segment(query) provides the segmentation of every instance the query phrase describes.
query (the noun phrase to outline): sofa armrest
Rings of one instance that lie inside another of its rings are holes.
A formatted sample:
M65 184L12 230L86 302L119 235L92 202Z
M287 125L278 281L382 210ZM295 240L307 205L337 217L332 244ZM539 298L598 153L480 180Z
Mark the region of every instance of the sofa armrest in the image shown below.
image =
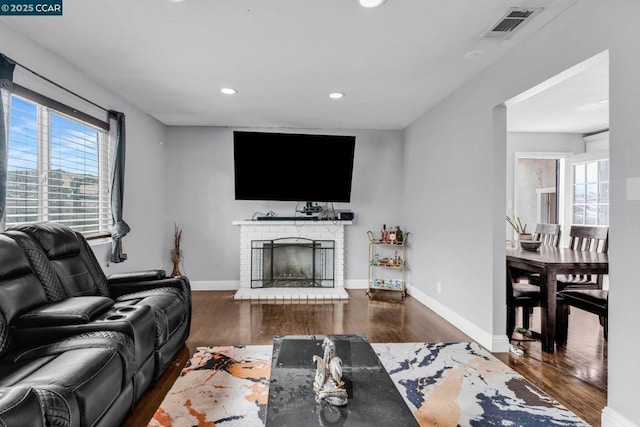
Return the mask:
M23 314L17 318L12 322L12 326L19 328L48 327L54 326L84 324L90 321L98 315L110 309L115 302L109 298L100 296L82 296L80 297L70 297L57 302L50 303L39 307Z
M184 280L180 277L173 277L156 280L125 282L110 284L111 295L115 299L121 296L132 293L151 290L159 288L174 287L184 292Z
M107 279L108 284L111 285L119 283L127 283L143 281L157 280L166 278L166 271L158 269L159 270L152 270L138 271L125 273L111 274Z
M32 426L37 427L44 426L44 417L39 400L34 390L29 387L23 386L16 386L12 387L0 388L0 425L5 426Z

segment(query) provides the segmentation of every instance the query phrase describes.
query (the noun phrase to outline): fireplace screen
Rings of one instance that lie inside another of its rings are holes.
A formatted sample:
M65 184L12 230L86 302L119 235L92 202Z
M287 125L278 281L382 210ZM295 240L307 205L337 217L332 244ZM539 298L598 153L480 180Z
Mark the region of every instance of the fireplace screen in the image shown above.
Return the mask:
M300 238L280 238L282 239L252 241L251 258L251 288L283 287L317 287L330 288L334 287L334 263L335 241L323 240L312 240Z

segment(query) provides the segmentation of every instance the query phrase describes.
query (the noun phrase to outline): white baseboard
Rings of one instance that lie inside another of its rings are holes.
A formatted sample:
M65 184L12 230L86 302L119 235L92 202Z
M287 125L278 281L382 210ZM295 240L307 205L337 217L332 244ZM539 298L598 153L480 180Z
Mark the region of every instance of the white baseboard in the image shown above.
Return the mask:
M509 351L509 341L506 335L491 335L454 311L443 305L412 285L408 285L407 290L408 294L415 298L424 305L452 324L466 334L475 341L491 352L496 353Z
M354 279L350 280L346 280L344 281L344 285L345 289L367 289L368 287L368 280L366 279L360 279L352 280Z
M230 280L226 281L190 281L192 291L211 291L234 290L238 290L240 284L239 280Z
M601 423L601 427L638 427L638 424L631 421L615 410L610 407L611 406L607 406L602 410Z

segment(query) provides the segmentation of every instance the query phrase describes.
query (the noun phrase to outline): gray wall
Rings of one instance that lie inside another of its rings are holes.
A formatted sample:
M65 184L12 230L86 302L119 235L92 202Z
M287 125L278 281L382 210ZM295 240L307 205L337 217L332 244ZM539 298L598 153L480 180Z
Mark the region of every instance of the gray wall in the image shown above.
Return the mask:
M406 130L405 151L405 187L407 196L403 201L403 222L416 233L411 258L419 258L412 271L412 281L419 292L494 337L504 336L505 319L504 296L504 230L506 158L506 114L502 105L505 101L572 66L608 49L610 57L610 146L611 178L610 279L616 286L610 300L609 365L608 405L603 414L603 425L622 425L626 421L640 423L640 408L631 397L640 379L640 364L628 362L640 349L640 342L631 338L640 315L633 302L640 300L640 287L637 283L637 242L640 237L640 201L627 199L627 179L640 176L640 121L636 118L640 107L640 58L637 53L640 36L640 3L636 0L618 0L611 2L584 0L578 2L560 16L420 118ZM439 200L435 210L429 200ZM445 183L435 178L447 176Z
M145 113L141 112L120 98L115 96L85 76L78 70L63 60L0 23L0 52L52 80L105 108L124 112L126 116L127 130L127 147L124 207L124 218L133 230L124 240L124 249L129 258L125 263L108 265L107 258L110 246L109 242L92 244L107 274L147 268L157 268L167 264L163 251L165 237L162 230L166 229L164 213L165 202L164 177L164 147L160 143L164 138L165 127ZM13 77L15 82L93 115L102 120L106 120L106 113L47 83L21 68L17 67Z
M239 281L239 227L232 225L232 221L250 219L256 212L265 213L271 210L282 216L295 215L296 202L280 202L236 201L234 197L233 153L233 129L214 127L169 127L167 134L167 173L166 178L167 218L183 227L184 270L193 281ZM361 286L367 277L368 251L366 231L380 229L383 223L402 226L400 208L402 189L402 132L357 130L349 131L321 131L310 129L296 129L295 133L322 133L356 135L356 140L351 203L335 204L336 209L349 209L355 212L354 225L345 228L345 278L348 286ZM254 129L259 131L294 132L286 129ZM303 152L310 156L317 147L306 147ZM310 179L314 177L303 177L299 180ZM326 171L330 174L330 164Z

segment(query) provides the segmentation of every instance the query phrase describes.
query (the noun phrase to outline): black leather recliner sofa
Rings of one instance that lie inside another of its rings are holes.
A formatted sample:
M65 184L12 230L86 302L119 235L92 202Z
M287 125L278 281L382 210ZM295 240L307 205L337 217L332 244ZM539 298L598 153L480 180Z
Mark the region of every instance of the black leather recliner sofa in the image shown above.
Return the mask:
M166 278L163 271L157 270L106 277L84 237L65 226L53 223L39 223L14 228L0 234L0 425L15 426L120 426L134 405L174 358L188 337L191 317L191 290L187 277Z

